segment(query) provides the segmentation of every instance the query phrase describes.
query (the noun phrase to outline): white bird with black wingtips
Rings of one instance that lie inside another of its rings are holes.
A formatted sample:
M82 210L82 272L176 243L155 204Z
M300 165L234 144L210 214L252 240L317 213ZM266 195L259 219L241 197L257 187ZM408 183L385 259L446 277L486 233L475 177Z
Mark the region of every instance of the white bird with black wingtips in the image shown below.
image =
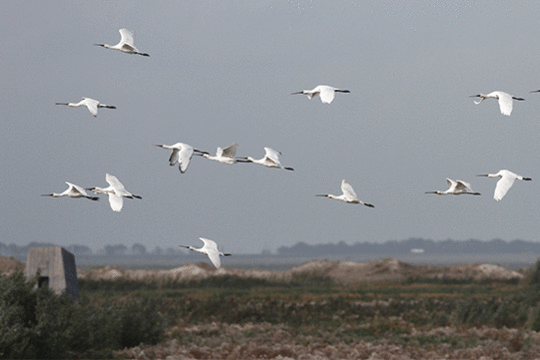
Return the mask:
M90 112L94 117L97 117L98 112L98 108L116 109L116 107L110 105L102 104L98 101L90 98L84 97L83 97L81 101L78 103L57 103L54 105L63 105L71 107L75 107L86 106Z
M472 191L470 183L460 180L455 181L451 179L447 178L446 180L450 189L443 191L431 191L425 192L426 194L449 195L460 195L464 194L475 195L481 195L480 193Z
M179 142L173 145L158 145L152 144L150 145L172 150L169 160L170 166L174 166L175 164L179 164L179 170L181 173L185 173L190 163L191 159L193 155L197 155L201 156L208 152L198 150L187 144L181 143Z
M513 100L522 101L526 100L522 98L515 97L507 93L500 91L495 91L486 95L482 94L468 96L471 97L478 97L482 99L479 101L473 101L476 105L480 104L484 100L491 98L497 99L500 107L501 114L505 115L510 116L513 108Z
M178 246L183 247L193 251L198 252L202 254L207 255L215 267L218 269L221 267L221 263L220 256L231 256L231 253L224 253L218 250L217 244L213 241L202 237L198 239L200 239L204 243L203 247L199 248L195 248L191 246L181 245Z
M43 194L40 196L62 197L67 196L73 198L85 198L96 201L99 200L99 197L92 197L87 194L84 188L66 181L67 186L68 184L68 189L61 193Z
M119 31L121 35L121 39L119 43L113 46L106 44L94 44L94 45L103 47L109 49L118 50L125 53L134 54L140 55L148 57L149 55L145 53L141 53L134 45L133 33L126 29L120 29Z
M120 212L123 207L123 198L125 197L131 199L135 198L142 199L142 197L138 195L135 195L127 191L122 183L118 180L116 176L111 175L107 173L106 176L106 180L110 185L106 188L95 187L86 189L98 194L105 194L109 196L109 202L112 210L116 212Z
M248 163L250 162L272 168L278 168L293 171L294 169L290 167L283 167L279 160L279 156L282 153L268 147L264 147L265 152L265 156L261 159L255 159L249 156L247 157L237 159L237 162Z
M499 201L505 196L508 191L513 185L516 179L518 180L531 181L531 178L521 176L514 173L508 170L501 170L494 174L481 174L476 176L483 177L487 177L492 178L501 177L501 179L497 182L496 187L494 193L494 200Z
M234 143L229 146L223 149L220 147L217 148L216 156L212 156L207 153L202 153L202 156L207 159L217 161L226 164L231 165L236 163L237 159L235 158L237 150L238 144Z
M315 195L322 197L327 197L331 199L339 200L348 203L357 204L361 204L370 207L374 208L374 205L366 203L358 199L357 195L350 184L346 180L342 180L341 189L343 194L338 196L330 194L325 194Z
M320 97L322 103L329 104L334 100L335 94L336 92L347 93L351 92L348 90L343 90L326 85L320 85L311 90L305 90L298 92L293 93L290 95L299 94L307 95L309 99Z

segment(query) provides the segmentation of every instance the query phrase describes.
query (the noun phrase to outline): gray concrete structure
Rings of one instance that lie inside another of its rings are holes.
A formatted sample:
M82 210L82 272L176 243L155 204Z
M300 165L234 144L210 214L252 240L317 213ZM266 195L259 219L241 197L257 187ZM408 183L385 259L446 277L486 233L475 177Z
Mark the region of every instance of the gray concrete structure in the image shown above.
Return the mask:
M53 290L57 294L65 293L74 298L80 298L80 292L75 263L75 257L72 253L61 247L43 247L39 248L31 248L29 252L25 272L27 279L35 276L39 269L40 277L38 280L38 287L47 286Z

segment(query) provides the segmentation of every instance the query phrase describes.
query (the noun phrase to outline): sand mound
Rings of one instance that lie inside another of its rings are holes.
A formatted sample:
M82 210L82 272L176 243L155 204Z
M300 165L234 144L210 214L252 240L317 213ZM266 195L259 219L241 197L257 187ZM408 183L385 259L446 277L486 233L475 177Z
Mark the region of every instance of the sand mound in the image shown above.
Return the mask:
M25 264L19 261L14 259L11 257L6 257L0 256L0 273L9 274L10 274L16 271L24 271L25 267Z
M339 283L350 284L372 281L400 281L408 278L429 279L473 279L477 280L488 279L503 279L522 278L523 274L496 265L486 264L459 265L442 267L424 266L416 266L401 262L392 258L363 263L352 262L310 261L290 270L282 272L237 269L224 267L217 269L206 263L201 262L187 265L168 270L124 270L118 267L102 267L78 271L79 278L100 279L114 279L120 277L131 279L170 278L180 280L206 278L212 276L223 276L230 275L248 278L259 278L289 281L298 276L316 276L330 279Z
M476 280L489 279L504 279L523 278L523 274L492 264L474 264L439 267L429 266L418 266L405 263L390 258L364 263L360 263L348 261L340 262L332 262L324 260L311 261L287 271L279 272L238 269L224 267L217 269L207 263L202 262L191 264L168 270L125 270L120 267L107 266L82 270L78 268L78 277L97 280L102 279L110 280L120 278L135 279L158 278L170 278L178 280L206 278L212 276L223 276L230 275L248 278L258 278L282 280L289 281L297 276L316 276L330 279L339 283L350 284L371 281L397 281L409 278L448 279L472 279ZM24 271L25 264L12 258L0 256L0 273L9 274L15 271Z

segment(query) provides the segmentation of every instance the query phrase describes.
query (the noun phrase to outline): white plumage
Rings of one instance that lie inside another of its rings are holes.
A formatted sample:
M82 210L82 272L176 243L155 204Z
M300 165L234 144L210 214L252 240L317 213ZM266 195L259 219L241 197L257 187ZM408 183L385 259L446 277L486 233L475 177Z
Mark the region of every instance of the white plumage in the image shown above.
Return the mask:
M272 168L277 168L294 171L294 169L290 167L283 167L279 160L279 156L282 153L268 147L264 147L265 152L265 156L260 159L255 159L249 156L244 158L240 158L236 161L246 163L250 162L263 165L264 166Z
M449 187L449 189L442 191L432 191L426 192L426 194L449 195L447 194L454 195L460 195L464 194L475 195L482 195L479 193L472 191L470 183L460 180L455 181L451 179L447 178L446 180Z
M218 269L221 267L221 263L220 256L231 256L231 254L225 253L219 251L217 245L214 241L201 237L200 240L204 243L203 247L199 248L195 248L191 246L181 245L178 246L184 247L190 250L198 252L208 256L214 266Z
M102 108L115 109L117 107L99 103L99 101L90 98L84 97L83 97L81 101L78 103L56 103L56 105L63 105L71 107L75 107L86 106L90 112L94 117L97 117L98 112L98 108Z
M235 158L237 150L238 144L234 143L229 146L223 149L220 147L217 148L216 156L211 156L207 153L203 153L202 156L208 159L231 165L236 163L236 158Z
M352 187L346 180L342 180L341 189L343 194L338 196L330 194L321 194L315 196L327 197L333 199L342 201L347 203L360 204L370 207L374 207L374 205L366 203L358 199L357 195Z
M118 180L116 176L111 175L107 173L106 176L106 180L109 184L109 187L105 188L96 187L87 189L92 191L97 194L107 194L109 198L109 202L112 210L118 212L122 211L123 205L123 199L124 197L132 199L134 198L141 199L143 198L139 195L135 195L127 191L122 183Z
M148 54L139 52L139 51L134 45L133 33L126 29L120 29L119 31L121 35L121 39L119 43L113 46L106 44L94 44L94 45L103 47L109 49L118 50L125 53L142 55L143 56L149 56Z
M157 145L151 144L154 146L172 150L169 160L170 166L174 166L175 164L179 164L179 171L182 173L186 172L191 160L191 159L194 154L201 155L207 152L205 152L195 149L190 145L179 142L173 145Z
M322 103L329 104L334 100L335 94L336 92L349 93L351 92L348 90L343 90L326 85L319 85L311 90L305 90L298 92L293 93L290 95L298 94L302 94L307 95L309 99L315 98L319 96Z
M501 170L494 174L482 174L476 176L480 176L492 178L501 177L501 179L497 182L496 187L494 193L494 200L499 201L505 196L508 191L513 185L516 179L521 180L527 181L531 181L533 179L518 175L508 170Z
M92 200L96 201L100 199L97 197L92 197L87 194L84 188L66 181L67 186L68 184L68 189L61 193L44 194L40 196L44 196L59 197L67 196L73 198L81 198L83 197Z
M471 97L478 97L482 99L479 101L474 101L475 104L479 104L486 99L491 98L498 99L501 114L505 115L510 116L513 108L513 100L523 101L526 99L515 97L507 93L500 91L495 91L486 95L482 94L468 96Z

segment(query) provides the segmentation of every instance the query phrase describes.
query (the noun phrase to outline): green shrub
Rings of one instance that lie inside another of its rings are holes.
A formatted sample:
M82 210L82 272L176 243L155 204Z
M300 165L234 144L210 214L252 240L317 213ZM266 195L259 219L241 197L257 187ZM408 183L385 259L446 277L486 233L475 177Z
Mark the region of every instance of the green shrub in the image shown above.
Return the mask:
M94 303L87 299L75 301L65 295L57 295L47 287L35 288L35 279L27 282L23 274L19 272L8 276L0 275L0 358L39 358L43 359L58 358L110 358L113 350L136 345L141 343L156 344L161 340L163 333L163 320L157 310L156 304L150 300L137 301L133 300L108 300L100 304Z
M536 286L540 286L540 259L538 259L534 267L530 268L524 280L528 285Z

